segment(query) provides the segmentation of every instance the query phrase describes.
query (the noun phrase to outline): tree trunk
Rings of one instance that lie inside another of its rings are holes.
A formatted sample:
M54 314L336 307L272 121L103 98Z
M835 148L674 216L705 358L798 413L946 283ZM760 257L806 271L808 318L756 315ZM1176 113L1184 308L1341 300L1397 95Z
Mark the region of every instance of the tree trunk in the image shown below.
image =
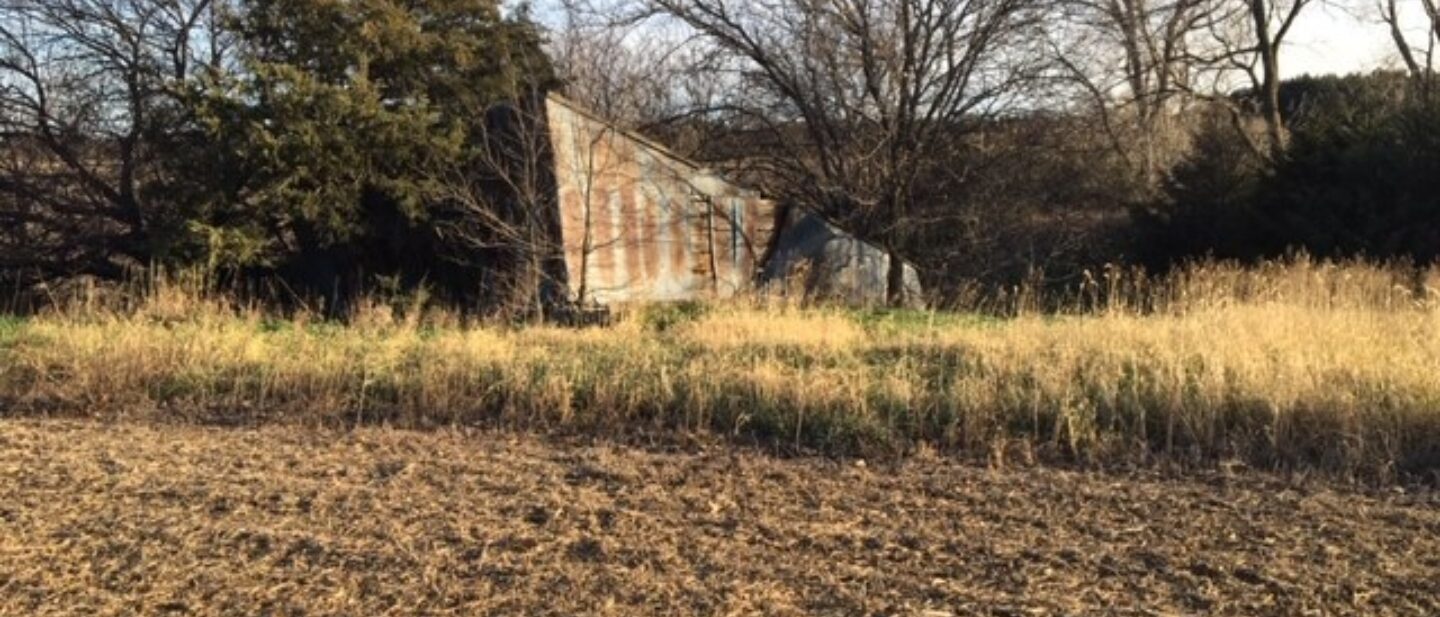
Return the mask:
M897 251L892 248L887 250L888 264L887 268L886 297L887 305L893 308L899 308L905 306L906 302L905 273L905 262Z
M1266 129L1270 157L1278 157L1285 147L1286 136L1279 101L1280 82L1278 50L1279 41L1272 38L1267 4L1265 0L1250 0L1252 24L1255 29L1257 47L1259 52L1262 72L1261 95L1261 110Z
M1276 158L1284 151L1286 144L1286 133L1283 119L1281 115L1279 98L1280 86L1279 70L1276 56L1272 53L1265 61L1267 66L1264 81L1264 98L1262 104L1271 156Z

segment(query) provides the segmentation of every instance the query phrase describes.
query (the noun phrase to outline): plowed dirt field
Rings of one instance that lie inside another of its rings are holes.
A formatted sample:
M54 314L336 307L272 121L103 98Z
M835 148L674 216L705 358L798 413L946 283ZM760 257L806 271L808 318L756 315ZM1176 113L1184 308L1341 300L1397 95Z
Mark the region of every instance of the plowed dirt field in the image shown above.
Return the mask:
M278 427L247 429L0 419L0 614L7 615L1197 615L1440 615L1440 497L1430 490L1362 489L1251 472L1176 475L1071 471L1052 468L994 469L929 457L892 464L779 458L742 448L715 445L662 450L484 432L331 431Z

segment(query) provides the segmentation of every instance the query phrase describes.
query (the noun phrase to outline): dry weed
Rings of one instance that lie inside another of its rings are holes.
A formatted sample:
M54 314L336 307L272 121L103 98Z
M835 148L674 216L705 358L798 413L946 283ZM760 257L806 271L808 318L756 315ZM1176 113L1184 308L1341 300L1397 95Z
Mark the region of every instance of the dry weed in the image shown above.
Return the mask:
M997 447L1077 460L1166 458L1181 461L1237 460L1265 468L1309 468L1381 478L1434 474L1440 467L1440 302L1436 302L1436 272L1355 263L1335 264L1297 259L1253 268L1202 263L1163 280L1120 271L1101 274L1062 311L1040 313L1011 309L1005 319L958 313L876 313L736 304L675 310L651 320L639 312L608 328L460 326L454 316L419 316L371 306L345 326L300 316L282 321L197 291L153 283L139 303L117 307L83 303L9 327L0 346L0 397L9 413L81 414L222 422L381 423L404 426L471 424L618 435L664 431L721 433L793 448L864 454L906 453L922 442L940 450L985 456ZM1027 291L1025 304L1046 304Z

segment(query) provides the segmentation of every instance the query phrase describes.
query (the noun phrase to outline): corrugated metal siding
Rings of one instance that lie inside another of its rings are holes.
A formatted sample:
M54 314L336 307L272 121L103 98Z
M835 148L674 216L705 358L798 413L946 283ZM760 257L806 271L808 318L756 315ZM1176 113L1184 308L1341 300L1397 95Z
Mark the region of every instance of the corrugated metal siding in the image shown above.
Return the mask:
M571 296L583 302L609 303L642 300L673 300L730 296L750 289L756 276L756 261L773 236L774 204L755 193L733 185L639 137L618 130L553 95L546 99L546 114L554 159L562 239Z
M803 286L802 292L811 298L837 300L855 306L877 305L885 302L890 257L884 250L855 238L814 214L801 212L784 229L779 245L763 273L765 285L778 286L781 291L798 276ZM905 263L903 277L907 298L913 303L921 300L921 288L917 270Z

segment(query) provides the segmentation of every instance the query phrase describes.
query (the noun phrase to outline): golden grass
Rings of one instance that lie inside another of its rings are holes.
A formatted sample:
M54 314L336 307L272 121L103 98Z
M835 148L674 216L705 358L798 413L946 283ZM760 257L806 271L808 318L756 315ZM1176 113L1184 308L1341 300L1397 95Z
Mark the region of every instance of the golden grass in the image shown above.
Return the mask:
M842 453L903 452L918 447L973 453L1033 452L1082 460L1241 460L1257 466L1313 468L1368 475L1433 474L1440 468L1440 275L1434 270L1316 262L1301 258L1254 268L1202 264L1161 280L1118 271L1102 274L1064 299L1058 312L1034 313L1035 293L1015 293L1002 318L960 313L885 313L779 307L713 306L657 321L640 309L608 328L464 326L440 313L402 317L373 306L345 326L299 317L282 320L177 286L156 285L135 305L109 309L90 299L0 331L0 398L11 412L97 415L228 422L387 423L408 426L471 424L620 435L669 431L731 434L785 447Z

